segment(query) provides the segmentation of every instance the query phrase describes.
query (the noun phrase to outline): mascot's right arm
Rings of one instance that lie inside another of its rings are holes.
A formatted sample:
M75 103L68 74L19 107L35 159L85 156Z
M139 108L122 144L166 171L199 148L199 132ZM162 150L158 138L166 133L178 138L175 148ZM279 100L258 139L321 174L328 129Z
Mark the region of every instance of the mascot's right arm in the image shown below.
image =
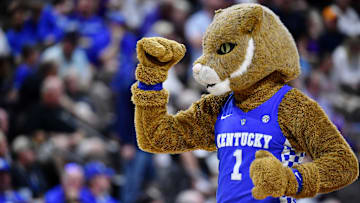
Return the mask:
M136 72L137 81L132 87L132 100L135 105L135 123L139 147L143 150L154 153L179 153L197 149L218 150L220 162L218 197L218 202L241 200L241 202L253 202L253 198L269 202L271 198L280 198L284 196L300 198L314 196L318 193L325 193L340 189L358 178L358 160L342 136L317 103L296 89L285 85L300 74L299 58L296 46L290 34L274 13L265 7L255 4L239 4L217 12L203 39L203 54L195 63L193 70L195 79L212 94L204 96L187 110L170 116L167 112L168 93L161 85L166 79L169 68L179 62L185 53L184 45L162 38L144 38L137 43L137 54L139 62ZM299 158L302 153L306 153L312 158L312 162L301 164ZM220 127L223 133L216 132ZM231 113L226 114L228 109Z
M143 38L137 44L137 54L140 62L136 70L136 78L139 81L132 86L133 97L131 98L136 106L135 111L135 121L137 136L139 147L145 151L156 153L179 153L197 149L203 149L212 151L216 150L214 138L214 125L218 114L225 97L218 97L211 95L205 96L199 101L195 103L186 111L180 111L176 116L167 114L168 92L163 88L161 83L166 80L169 68L182 59L186 51L185 46L174 41L162 38L154 37L156 38Z

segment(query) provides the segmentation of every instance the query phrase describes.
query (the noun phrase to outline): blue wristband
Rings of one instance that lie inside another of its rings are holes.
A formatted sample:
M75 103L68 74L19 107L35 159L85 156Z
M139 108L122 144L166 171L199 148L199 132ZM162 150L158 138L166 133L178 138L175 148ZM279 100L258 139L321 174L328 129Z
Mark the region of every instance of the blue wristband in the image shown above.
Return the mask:
M297 194L299 194L301 192L303 184L301 183L303 183L303 179L301 173L296 169L292 168L292 170L295 176L298 183L298 187Z
M162 83L160 83L153 85L148 85L139 81L138 82L138 88L142 90L149 91L147 90L160 91L163 89Z

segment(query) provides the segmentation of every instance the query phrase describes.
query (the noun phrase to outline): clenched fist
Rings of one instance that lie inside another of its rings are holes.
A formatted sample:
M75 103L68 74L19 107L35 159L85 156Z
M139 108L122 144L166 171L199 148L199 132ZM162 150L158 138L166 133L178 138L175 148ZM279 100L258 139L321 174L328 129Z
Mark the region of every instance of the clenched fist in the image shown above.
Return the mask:
M136 78L140 81L149 85L152 85L163 82L167 79L167 73L170 68L177 63L184 57L186 50L185 46L175 41L159 37L152 37L150 38L143 38L137 42L137 56L140 63L138 65L136 71Z
M256 152L255 159L252 163L250 167L250 176L253 182L254 186L252 190L252 194L255 199L264 199L269 196L276 197L280 197L285 195L290 196L295 195L298 187L297 181L292 171L289 167L284 167L280 161L268 151L261 150Z

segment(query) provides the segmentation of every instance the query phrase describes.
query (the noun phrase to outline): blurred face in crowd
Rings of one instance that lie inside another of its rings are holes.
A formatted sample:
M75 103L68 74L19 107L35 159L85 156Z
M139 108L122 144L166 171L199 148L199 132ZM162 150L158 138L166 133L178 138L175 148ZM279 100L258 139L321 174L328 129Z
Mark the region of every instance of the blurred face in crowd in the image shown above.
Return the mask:
M16 28L20 28L23 24L25 20L25 10L21 9L15 9L17 10L13 11L12 16L12 25Z
M3 133L2 135L1 133L0 138L0 157L3 157L7 155L8 151L8 146L6 138Z
M18 155L18 159L21 164L25 166L29 166L35 162L35 155L33 150L29 148L30 149L25 149L19 152L18 151L17 157Z
M324 21L325 23L326 28L330 31L337 31L337 18L330 20L326 20Z
M45 71L44 69L43 72L44 78L49 77L55 77L57 74L58 67L57 63L53 62L51 62L50 61L49 66L45 67Z
M360 64L359 65L360 49L360 37L354 37L349 39L348 39L347 43L346 41L347 47L348 59L353 68L354 68L358 69Z
M63 46L63 51L65 56L68 60L72 58L71 57L73 53L73 52L75 49L76 45L71 43L70 41L64 41Z
M32 5L31 12L31 20L35 21L33 22L38 22L40 19L42 12L43 7L42 3L38 2L37 3L33 3Z
M5 110L1 109L0 110L0 128L2 132L7 133L8 131L9 125L8 114Z
M0 79L7 79L9 76L11 72L11 68L12 69L10 60L5 57L0 57Z
M360 52L360 38L359 41L353 42L355 43L350 44L350 53L352 53L354 55L358 55Z
M78 0L77 6L77 10L81 16L86 17L84 18L90 17L95 13L96 9L98 6L98 0Z
M311 95L315 97L318 96L319 96L321 90L319 74L317 73L313 73L315 74L311 74L307 85L307 88Z
M79 90L79 79L80 79L77 73L78 72L71 72L73 73L69 73L69 75L67 75L65 79L65 83L66 91L71 94L76 94Z
M350 5L351 1L352 0L337 0L336 2L339 7L344 10Z
M73 198L78 196L79 194L79 192L83 186L84 179L84 175L82 170L76 167L70 167L72 168L65 169L65 170L62 177L62 185L65 192L66 196L71 197Z
M215 10L225 7L225 1L223 0L202 0L202 3L206 9L213 10Z
M170 14L171 19L175 24L176 25L182 26L184 25L186 21L190 10L190 6L187 1L180 0L182 1L174 1L173 6L173 10Z
M63 1L59 1L59 3L55 5L55 8L57 12L64 15L70 13L74 6L74 4L72 0L61 0Z
M81 189L83 185L83 174L80 172L70 172L72 173L67 173L64 178L64 182L63 184L65 188L77 189Z
M110 180L108 176L104 175L98 175L96 176L90 180L90 188L95 195L100 195L108 192L110 188Z
M9 173L5 171L0 171L0 191L4 191L10 189L11 187L11 178Z
M324 57L319 66L319 70L326 74L330 72L333 66L333 62L332 58L330 54L328 54L325 56Z
M293 2L290 0L275 0L274 3L277 7L281 8L283 11L287 11L291 9L291 6Z
M48 77L44 82L42 89L42 95L43 103L48 106L57 106L60 104L60 100L63 95L63 86L62 82L59 78L55 77Z
M39 52L35 50L29 55L30 56L26 59L25 59L26 61L25 62L30 65L34 65L38 62L39 56Z

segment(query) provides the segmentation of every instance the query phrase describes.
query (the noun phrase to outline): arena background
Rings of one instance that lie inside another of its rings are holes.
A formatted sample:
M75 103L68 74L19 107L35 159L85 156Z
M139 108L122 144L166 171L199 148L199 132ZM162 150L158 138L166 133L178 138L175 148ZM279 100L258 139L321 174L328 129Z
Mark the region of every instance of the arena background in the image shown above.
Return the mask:
M201 53L201 38L216 9L243 2L258 2L271 8L280 18L294 37L300 54L302 70L301 77L291 83L321 104L358 156L360 143L360 1L342 0L252 0L89 0L25 0L0 0L0 198L0 202L97 202L148 203L215 203L217 172L217 154L200 151L178 155L153 155L141 151L136 147L133 119L134 107L130 101L131 94L129 88L134 81L134 72L137 63L135 51L137 39L149 36L162 36L186 44L188 52L181 62L172 68L165 86L171 94L168 110L173 113L186 108L205 91L193 81L191 70L192 63ZM344 189L332 193L298 201L302 203L343 203L360 202L360 185L358 181Z

